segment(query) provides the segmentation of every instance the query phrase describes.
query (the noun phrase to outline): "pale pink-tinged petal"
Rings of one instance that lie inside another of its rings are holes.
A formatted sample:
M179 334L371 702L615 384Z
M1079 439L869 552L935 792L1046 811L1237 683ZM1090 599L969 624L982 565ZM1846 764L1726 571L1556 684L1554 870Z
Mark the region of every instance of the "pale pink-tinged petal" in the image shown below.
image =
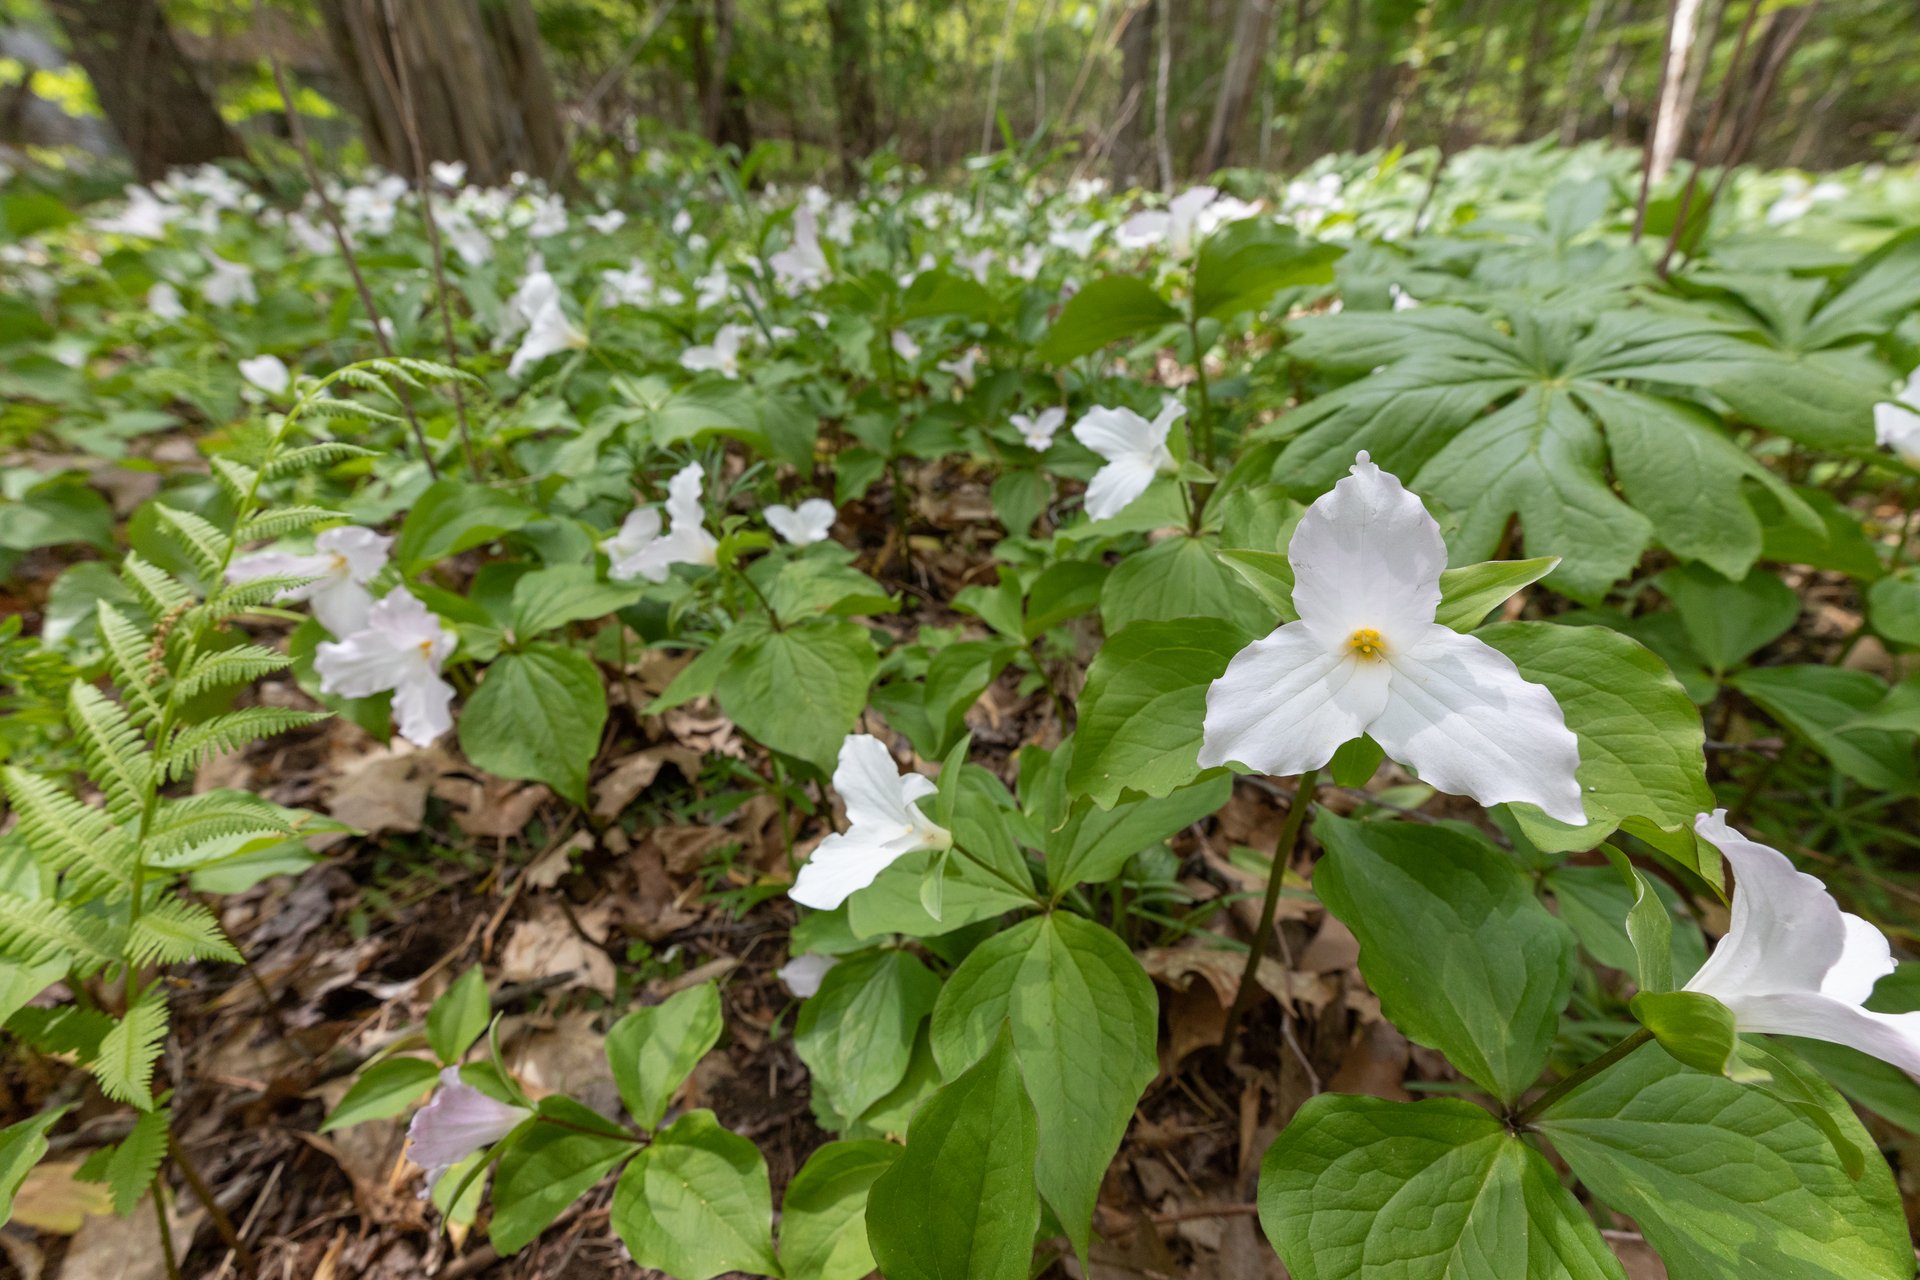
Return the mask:
M316 549L321 552L342 557L353 580L364 583L372 579L387 563L393 538L359 526L341 526L321 532L315 540Z
M1819 992L1827 975L1846 954L1850 930L1839 907L1821 880L1798 870L1784 854L1743 836L1726 822L1724 809L1696 818L1695 833L1725 855L1736 877L1728 931L1707 961L1688 983L1686 989L1714 996L1731 1007L1738 993Z
M458 1067L447 1067L441 1071L441 1083L428 1103L415 1114L409 1126L409 1158L430 1171L442 1171L502 1139L534 1114L528 1109L503 1103L461 1080Z
M1386 706L1367 729L1388 756L1417 770L1422 780L1446 792L1469 795L1484 805L1513 802L1533 803L1558 820L1577 825L1586 823L1577 779L1578 744L1550 690L1524 679L1509 657L1477 639L1429 621L1410 644L1395 631L1384 654L1392 673Z
M1343 743L1362 736L1388 701L1390 669L1384 661L1362 659L1344 650L1328 651L1301 622L1288 623L1240 651L1209 688L1199 764L1207 768L1235 761L1262 773L1286 777L1324 766Z
M239 557L227 568L227 581L235 583L251 581L267 577L311 577L317 581L277 593L276 599L284 603L307 600L327 579L336 574L338 566L335 556L328 554L298 554L278 552L261 552Z
M316 647L314 665L321 682L322 692L350 698L365 697L393 689L428 665L418 648L398 641L391 634L368 627L335 642L322 642Z
M796 998L805 999L810 998L817 993L826 974L840 962L837 957L810 952L793 958L789 963L776 970L776 975Z
M1417 496L1408 492L1396 477L1379 469L1362 451L1349 474L1312 505L1300 521L1287 548L1296 579L1292 598L1301 618L1327 648L1344 648L1356 629L1374 629L1391 644L1405 645L1433 620L1440 597L1439 577L1446 564L1446 547L1437 524Z

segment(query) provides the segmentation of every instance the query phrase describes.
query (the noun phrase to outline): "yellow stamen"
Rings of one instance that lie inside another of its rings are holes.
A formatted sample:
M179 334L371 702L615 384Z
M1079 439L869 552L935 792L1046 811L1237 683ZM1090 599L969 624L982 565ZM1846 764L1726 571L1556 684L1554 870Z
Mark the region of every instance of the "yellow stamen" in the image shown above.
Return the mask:
M1377 661L1384 658L1384 643L1378 630L1370 628L1359 628L1352 633L1348 641L1348 648L1355 656L1368 661Z

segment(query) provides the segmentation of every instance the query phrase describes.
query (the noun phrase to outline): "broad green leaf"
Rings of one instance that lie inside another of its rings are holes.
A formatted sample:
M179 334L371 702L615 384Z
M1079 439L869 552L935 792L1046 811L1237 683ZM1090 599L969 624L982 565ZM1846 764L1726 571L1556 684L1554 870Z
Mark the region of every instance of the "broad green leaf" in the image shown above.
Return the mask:
M1631 1001L1632 1012L1670 1055L1694 1069L1714 1074L1727 1074L1739 1044L1732 1011L1715 998L1694 991L1656 991L1640 991Z
M1029 533L1035 520L1044 512L1051 497L1052 489L1045 473L1038 470L1010 470L995 478L988 492L996 516L1011 536L1024 537Z
M516 638L522 641L563 627L572 622L604 617L636 602L643 593L637 585L599 581L593 568L587 565L560 565L527 572L514 583L511 606L511 628Z
M1314 823L1314 834L1328 851L1315 867L1314 888L1329 910L1360 939L1360 970L1381 1000L1384 1014L1412 1040L1445 1053L1453 1065L1508 1104L1534 1083L1543 1069L1572 986L1577 946L1571 931L1539 902L1519 865L1483 839L1453 828L1357 822L1324 815Z
M1522 622L1488 625L1474 634L1512 659L1524 677L1551 690L1579 744L1578 779L1589 824L1571 828L1524 805L1513 809L1528 837L1544 849L1560 851L1594 847L1624 821L1637 817L1666 832L1679 833L1714 802L1705 778L1704 733L1694 704L1658 657L1633 640L1603 627L1565 627L1547 623Z
M496 1168L492 1196L493 1214L488 1227L490 1243L502 1256L513 1254L538 1237L555 1219L609 1171L640 1149L593 1111L559 1094L542 1100L540 1114L562 1122L568 1127L531 1120L516 1130Z
M1259 1190L1261 1224L1296 1280L1626 1280L1620 1264L1547 1160L1485 1111L1461 1100L1439 1099L1410 1103L1323 1093L1308 1100L1263 1159Z
M776 614L785 622L794 622L822 613L838 616L864 616L898 612L899 604L879 583L847 564L818 554L786 562L768 583L758 569L772 561L758 561L749 572L765 590Z
M1880 578L1869 587L1867 599L1869 614L1875 632L1887 640L1906 645L1920 644L1920 575L1909 569Z
M26 1176L45 1154L48 1148L46 1133L71 1107L59 1105L0 1130L0 1226L11 1220L14 1197Z
M1920 1135L1920 1084L1896 1067L1848 1047L1825 1042L1783 1036L1779 1039L1851 1101L1910 1134Z
M1747 1280L1777 1276L1808 1280L1910 1280L1915 1265L1898 1192L1884 1163L1872 1160L1859 1181L1849 1178L1825 1134L1765 1091L1686 1067L1653 1044L1578 1086L1549 1107L1534 1123L1593 1193L1615 1211L1631 1216L1663 1259L1673 1280ZM1863 1147L1869 1142L1845 1103L1829 1092L1825 1104L1837 1124Z
M606 1051L613 1078L631 1118L644 1130L657 1128L672 1100L702 1057L717 1043L723 1028L719 989L709 981L676 993L658 1005L639 1009L624 1016L607 1032Z
M903 950L884 950L847 958L826 974L817 993L802 1005L794 1030L794 1047L814 1078L814 1088L826 1091L838 1112L855 1119L898 1086L906 1075L919 1028L935 1006L942 984L922 963Z
M1162 841L1221 808L1231 795L1231 778L1222 773L1175 790L1163 798L1126 799L1103 811L1086 797L1077 802L1061 829L1047 834L1047 872L1052 896L1056 902L1077 884L1106 882L1120 875L1131 856Z
M319 1132L324 1133L371 1120L391 1118L404 1112L432 1088L440 1073L436 1064L425 1059L410 1057L394 1057L381 1060L364 1069L341 1100L323 1120Z
M887 1280L1027 1280L1042 1206L1034 1184L1038 1139L1034 1104L1028 1098L1009 1032L1003 1028L988 1055L925 1102L912 1121L904 1153L874 1182L868 1194L867 1227L870 1248Z
M1162 540L1143 551L1128 555L1107 577L1100 596L1101 618L1110 636L1138 622L1201 617L1226 618L1247 634L1260 634L1279 623L1275 612L1256 592L1248 590L1239 567L1225 563L1211 539L1182 534Z
M1850 728L1861 717L1878 709L1888 694L1885 685L1868 673L1818 665L1791 665L1750 670L1733 679L1732 684L1770 714L1807 739L1846 776L1880 791L1907 793L1916 786L1912 737L1883 728Z
M766 1164L754 1143L723 1128L709 1110L692 1110L660 1133L626 1168L615 1189L610 1222L638 1265L666 1272L678 1280L704 1280L729 1271L777 1277L781 1271L773 1253L771 1192Z
M931 1041L942 1071L950 1078L986 1054L1005 1025L1039 1123L1038 1188L1083 1257L1099 1185L1123 1138L1139 1098L1156 1073L1157 1004L1152 982L1126 946L1110 931L1081 917L1059 912L1023 921L976 947L952 975L934 1010Z
M523 526L539 513L519 497L484 486L447 477L429 486L411 506L393 545L392 556L405 577L460 552L493 541Z
M1758 569L1736 583L1701 564L1670 569L1655 579L1655 585L1672 600L1695 651L1717 675L1726 672L1789 630L1800 612L1799 596L1772 572Z
M1030 641L1063 624L1096 608L1110 568L1102 563L1067 559L1051 565L1035 579L1028 593L1027 612L1023 630L1025 639Z
M501 777L543 781L577 804L585 805L587 774L599 746L607 715L606 693L598 670L591 660L576 650L542 642L499 657L488 667L486 677L466 704L458 724L460 748L475 765Z
M815 1150L787 1187L782 1206L779 1257L787 1280L863 1280L876 1266L868 1241L865 1218L870 1187L899 1158L903 1149L894 1143L869 1140L831 1142Z
M872 885L854 894L848 901L848 920L853 933L860 940L893 933L929 939L953 932L969 924L1034 905L1032 897L1020 895L1006 881L966 857L946 858L942 878L940 918L936 921L926 911L920 895L925 874L937 856L924 851L898 860L878 877Z
M1181 319L1180 314L1144 281L1132 276L1108 276L1087 283L1068 301L1034 355L1047 364L1064 364L1120 339L1143 337Z
M1249 219L1231 225L1208 237L1201 246L1196 261L1192 306L1195 318L1226 320L1244 312L1260 310L1281 289L1300 285L1332 283L1334 261L1344 252L1340 247L1301 238L1298 234L1267 219Z
M878 660L864 628L849 621L818 621L766 632L748 641L732 653L713 688L725 713L745 732L766 747L832 770L842 743L864 707Z
M487 1028L491 1015L490 999L482 969L477 965L461 975L430 1007L427 1019L428 1041L439 1061L447 1065L457 1064L466 1052Z
M1519 561L1490 561L1444 570L1440 578L1441 600L1434 620L1460 632L1472 632L1491 613L1516 593L1550 573L1558 563L1558 557L1544 556Z
M1219 618L1187 618L1171 621L1140 622L1108 637L1091 665L1080 701L1075 753L1068 779L1068 791L1109 807L1128 789L1159 798L1197 777L1207 689L1250 638L1231 623Z

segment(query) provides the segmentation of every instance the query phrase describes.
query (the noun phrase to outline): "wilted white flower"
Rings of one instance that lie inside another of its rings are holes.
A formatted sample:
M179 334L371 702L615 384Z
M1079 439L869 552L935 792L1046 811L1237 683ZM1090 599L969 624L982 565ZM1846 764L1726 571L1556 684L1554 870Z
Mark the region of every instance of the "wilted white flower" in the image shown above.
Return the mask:
M278 594L282 602L310 601L314 618L337 638L365 629L373 599L366 586L386 565L392 538L361 527L345 526L327 530L317 535L313 554L266 552L239 557L227 570L229 582L250 581L264 577L298 576L314 578L313 582Z
M245 264L230 261L207 249L203 254L211 269L211 274L201 280L200 289L202 296L212 305L224 309L239 301L252 304L258 301L251 268Z
M788 963L775 971L775 975L797 999L807 999L817 994L825 975L840 962L837 957L812 952L808 952L792 958Z
M768 524L787 542L796 546L804 546L828 540L836 517L836 507L823 497L804 500L796 509L782 504L773 504L767 507L765 513Z
M1848 1046L1920 1077L1920 1012L1886 1014L1864 1008L1879 979L1896 968L1887 938L1866 919L1842 911L1821 880L1801 872L1779 851L1745 838L1726 822L1724 808L1696 818L1695 831L1727 857L1735 874L1729 930L1684 990L1713 997L1732 1011L1738 1031L1806 1037Z
M700 500L705 468L693 462L671 478L665 512L670 526L664 534L660 508L651 505L637 508L627 516L617 534L601 545L610 558L609 577L620 582L642 578L655 583L665 583L673 563L713 566L718 543L702 525L704 513Z
M1551 691L1522 677L1511 659L1488 644L1434 621L1447 554L1439 527L1418 499L1360 452L1350 474L1310 506L1289 543L1298 618L1241 650L1209 689L1199 761L1205 768L1236 761L1264 773L1290 776L1326 765L1341 744L1370 734L1388 756L1416 769L1424 782L1444 791L1471 796L1485 805L1527 801L1564 823L1584 824L1576 742Z
M737 378L740 372L739 353L744 340L753 334L751 328L745 325L727 324L720 328L712 343L692 346L685 350L680 357L682 367L695 372L717 372L730 379Z
M263 354L237 361L237 369L247 382L271 395L279 395L285 392L291 383L291 373L287 365L277 355Z
M394 590L369 608L365 626L336 643L323 642L316 647L314 666L323 691L352 699L392 691L392 708L400 735L417 746L428 746L453 726L449 707L456 690L439 676L442 664L456 646L457 638L415 597L404 590Z
M1173 423L1185 413L1184 404L1169 396L1158 415L1150 422L1128 408L1093 407L1075 424L1071 433L1082 444L1108 461L1090 480L1085 495L1085 507L1091 519L1100 520L1114 516L1145 492L1156 475L1176 473L1178 464L1166 444Z
M814 850L789 892L795 902L822 910L837 908L852 893L867 886L898 859L923 850L951 848L952 836L920 811L915 802L937 792L933 781L914 772L901 776L886 745L872 735L848 735L840 751L833 781L845 804L850 830L829 835Z
M440 1072L440 1084L427 1104L415 1114L409 1126L408 1157L426 1170L426 1189L429 1195L445 1173L474 1153L494 1145L535 1114L529 1109L504 1103L461 1080L458 1066L447 1066Z
M1054 436L1065 422L1066 410L1059 406L1049 406L1033 417L1018 412L1010 415L1011 422L1021 434L1029 448L1044 453L1051 445Z
M1920 368L1916 368L1910 375L1904 387L1893 400L1880 402L1873 407L1877 444L1892 449L1908 466L1920 468Z

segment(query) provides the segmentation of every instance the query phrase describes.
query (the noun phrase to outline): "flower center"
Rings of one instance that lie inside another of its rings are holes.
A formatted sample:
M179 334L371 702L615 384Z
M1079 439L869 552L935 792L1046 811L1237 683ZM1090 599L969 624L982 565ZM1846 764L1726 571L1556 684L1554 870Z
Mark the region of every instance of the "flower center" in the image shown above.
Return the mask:
M1378 661L1385 658L1385 644L1378 629L1368 628L1355 629L1348 639L1347 648L1355 656L1366 661Z

